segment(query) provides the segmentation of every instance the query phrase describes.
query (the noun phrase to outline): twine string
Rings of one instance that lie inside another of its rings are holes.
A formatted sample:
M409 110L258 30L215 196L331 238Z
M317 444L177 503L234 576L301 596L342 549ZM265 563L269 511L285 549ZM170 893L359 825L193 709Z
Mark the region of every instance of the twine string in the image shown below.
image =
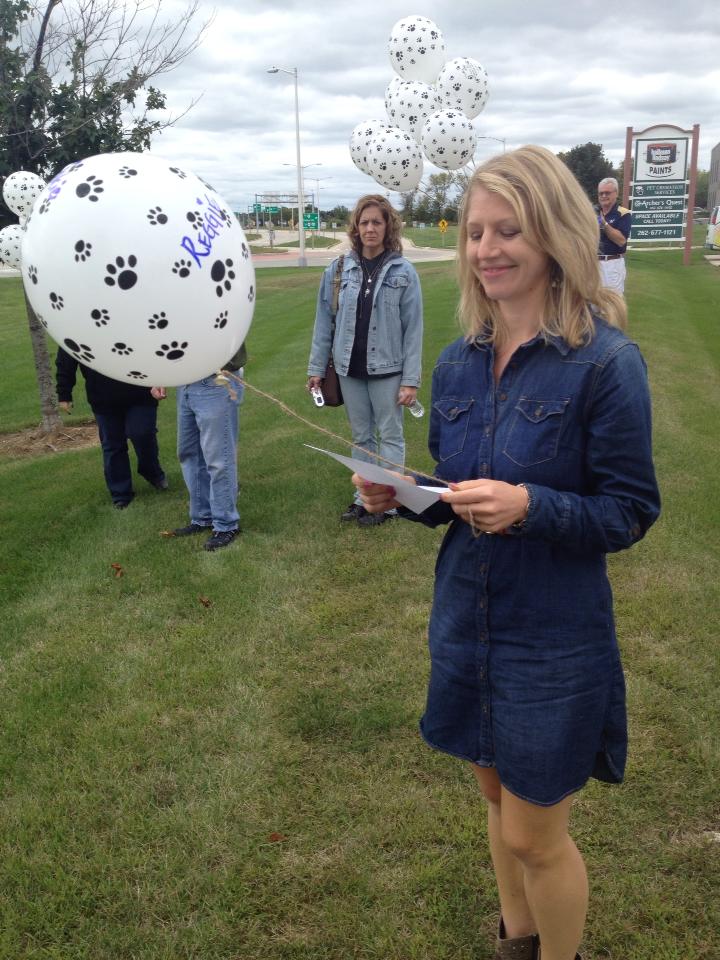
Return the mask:
M289 407L279 399L249 383L245 378L227 370L218 371L215 380L216 385L226 387L233 399L237 399L237 392L232 385L232 381L275 404L286 414L294 418L313 430L321 433L345 445L349 445L353 448L361 451L374 460L380 460L404 473L408 472L420 477L437 483L440 478L401 464L396 463L377 453L369 451L357 444L353 444L345 438L305 418Z

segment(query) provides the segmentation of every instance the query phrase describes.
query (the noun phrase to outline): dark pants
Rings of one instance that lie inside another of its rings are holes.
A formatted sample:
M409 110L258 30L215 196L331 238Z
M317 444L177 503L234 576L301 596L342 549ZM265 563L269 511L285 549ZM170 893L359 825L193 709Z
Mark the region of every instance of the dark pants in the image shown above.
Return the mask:
M135 405L101 413L94 411L102 447L105 479L114 503L129 503L134 495L127 440L131 439L137 458L138 473L150 483L155 484L164 478L164 473L160 464L157 440L157 407L153 405Z

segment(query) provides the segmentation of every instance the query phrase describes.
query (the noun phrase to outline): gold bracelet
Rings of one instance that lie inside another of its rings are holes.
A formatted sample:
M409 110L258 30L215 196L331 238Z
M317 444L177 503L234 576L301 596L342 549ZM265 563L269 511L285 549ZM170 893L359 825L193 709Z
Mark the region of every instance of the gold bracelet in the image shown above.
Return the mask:
M523 489L526 494L527 500L523 517L511 525L513 529L519 530L522 529L527 519L529 513L531 502L531 496L527 484L523 482L516 485L518 487Z

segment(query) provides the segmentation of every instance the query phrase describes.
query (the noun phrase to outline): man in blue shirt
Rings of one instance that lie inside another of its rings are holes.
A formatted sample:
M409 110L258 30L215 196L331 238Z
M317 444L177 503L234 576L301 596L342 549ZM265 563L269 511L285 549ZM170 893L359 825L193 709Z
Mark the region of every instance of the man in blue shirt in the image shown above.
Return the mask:
M601 180L598 186L598 207L599 239L598 258L603 285L612 289L623 295L626 272L624 256L631 227L632 216L630 210L618 205L618 180L609 177Z

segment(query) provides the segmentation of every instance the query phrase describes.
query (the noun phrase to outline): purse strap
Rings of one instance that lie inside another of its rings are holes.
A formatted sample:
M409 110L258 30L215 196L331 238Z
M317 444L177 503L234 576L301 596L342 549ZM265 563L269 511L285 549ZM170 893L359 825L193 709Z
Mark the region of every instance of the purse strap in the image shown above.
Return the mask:
M340 255L337 260L335 273L333 280L333 290L331 304L331 313L333 320L333 326L339 305L339 296L341 285L342 274L344 262L344 255Z

